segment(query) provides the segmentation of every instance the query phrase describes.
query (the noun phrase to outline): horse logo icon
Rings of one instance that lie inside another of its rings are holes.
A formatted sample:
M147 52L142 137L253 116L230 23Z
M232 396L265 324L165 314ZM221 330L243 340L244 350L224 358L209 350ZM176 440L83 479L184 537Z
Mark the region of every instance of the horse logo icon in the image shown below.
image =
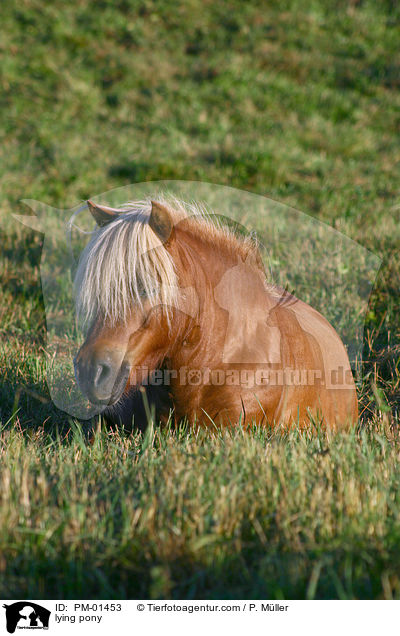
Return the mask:
M49 621L51 612L47 609L37 604L30 601L20 601L9 605L5 604L3 606L6 611L6 626L8 633L13 634L16 629L48 629Z

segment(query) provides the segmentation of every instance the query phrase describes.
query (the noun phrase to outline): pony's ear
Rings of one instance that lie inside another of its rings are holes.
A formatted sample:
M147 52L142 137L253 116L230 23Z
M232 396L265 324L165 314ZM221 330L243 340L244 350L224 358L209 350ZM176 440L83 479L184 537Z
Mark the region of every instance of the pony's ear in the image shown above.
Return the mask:
M90 212L94 218L97 224L101 227L107 224L116 219L123 210L118 209L96 204L90 200L87 200L87 205Z
M166 243L170 237L173 229L173 222L168 208L157 202L151 200L151 212L149 220L149 225L153 231L158 237L162 243Z

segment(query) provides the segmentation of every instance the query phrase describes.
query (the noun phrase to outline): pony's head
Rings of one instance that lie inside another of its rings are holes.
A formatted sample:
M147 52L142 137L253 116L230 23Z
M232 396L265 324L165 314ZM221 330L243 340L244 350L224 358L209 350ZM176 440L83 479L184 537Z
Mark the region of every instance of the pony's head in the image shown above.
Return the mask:
M155 369L165 356L169 345L168 333L171 327L173 309L177 304L179 294L176 268L167 245L173 240L174 228L177 218L167 206L157 202L142 202L126 205L123 210L98 205L88 200L88 206L99 227L95 232L80 258L75 278L76 307L78 319L85 326L86 338L74 361L77 381L82 391L93 404L114 404L124 391L130 376L131 368L146 364Z
M217 222L202 208L195 204L184 204L176 199L166 201L130 203L122 209L115 209L88 202L89 209L99 226L81 256L75 278L77 318L86 326L86 338L75 359L75 374L81 390L93 404L111 405L117 402L129 384L140 384L141 369L155 370L168 363L175 364L175 370L188 362L203 335L204 345L201 356L205 365L207 353L213 354L223 346L227 320L227 310L237 297L230 298L236 284L237 262L254 269L264 285L265 275L258 249L251 237L238 238L230 228ZM229 305L226 309L224 301L216 308L215 289L228 269L234 271L225 287Z

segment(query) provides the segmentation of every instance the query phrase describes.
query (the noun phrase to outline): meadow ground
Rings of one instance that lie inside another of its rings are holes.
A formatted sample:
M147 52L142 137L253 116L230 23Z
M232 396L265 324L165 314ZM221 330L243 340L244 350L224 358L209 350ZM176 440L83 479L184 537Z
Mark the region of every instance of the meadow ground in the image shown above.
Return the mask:
M1 187L0 218L0 484L0 598L385 598L400 597L400 439L398 430L400 395L400 226L399 190L400 128L400 11L396 2L301 0L265 3L232 1L175 3L128 0L68 3L29 0L5 3L1 10L0 143ZM45 314L38 270L43 236L15 223L10 212L27 213L20 200L29 197L66 209L93 195L130 183L161 179L190 179L230 185L270 197L323 220L378 255L383 261L365 316L364 362L358 386L361 416L358 429L346 435L273 434L264 430L208 435L150 429L145 437L106 430L100 420L90 443L83 425L57 410L49 399L45 378Z

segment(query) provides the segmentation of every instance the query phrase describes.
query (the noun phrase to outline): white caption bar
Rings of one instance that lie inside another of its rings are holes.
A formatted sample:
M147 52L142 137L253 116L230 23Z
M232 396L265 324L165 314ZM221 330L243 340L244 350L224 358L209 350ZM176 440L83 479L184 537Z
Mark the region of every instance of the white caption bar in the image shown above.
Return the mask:
M58 601L0 600L0 634L14 634L18 636L31 636L34 630L36 636L55 634L80 634L100 636L134 634L186 636L204 635L204 630L208 630L210 634L225 633L221 630L234 629L236 634L243 630L255 630L254 634L262 633L275 634L292 633L297 635L318 636L337 636L338 630L346 634L352 629L367 636L393 629L398 623L400 612L400 601L270 601L266 600L208 601L160 601L144 600L112 601L72 600Z

